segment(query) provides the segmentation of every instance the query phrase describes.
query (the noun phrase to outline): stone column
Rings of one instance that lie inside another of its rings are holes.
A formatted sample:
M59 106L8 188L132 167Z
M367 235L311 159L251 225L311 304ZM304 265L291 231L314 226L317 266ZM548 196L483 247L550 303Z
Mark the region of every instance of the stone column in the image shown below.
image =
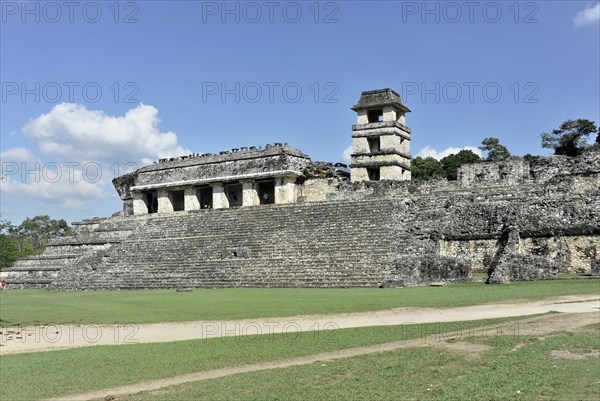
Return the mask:
M213 183L215 184L210 184L212 188L213 198L213 209L229 208L229 203L225 191L223 183Z
M297 199L296 189L295 178L285 177L280 178L275 178L275 204L295 203Z
M136 215L141 215L148 214L148 209L144 199L145 195L144 193L140 192L134 192L133 195L133 214Z
M392 106L385 106L383 109L383 121L396 121L397 118L396 113L396 107Z
M259 205L260 201L258 197L258 194L255 188L254 182L250 180L246 181L242 181L243 197L243 207Z
M351 180L352 182L363 181L367 181L369 180L368 173L366 168L362 168L353 167L355 168L351 168Z
M185 211L194 210L200 210L200 205L196 192L196 188L194 187L189 187L184 189L184 209Z
M158 190L158 213L166 213L173 212L173 207L170 199L169 198L169 194L167 190Z
M368 114L366 109L362 109L357 111L357 124L359 125L368 123Z

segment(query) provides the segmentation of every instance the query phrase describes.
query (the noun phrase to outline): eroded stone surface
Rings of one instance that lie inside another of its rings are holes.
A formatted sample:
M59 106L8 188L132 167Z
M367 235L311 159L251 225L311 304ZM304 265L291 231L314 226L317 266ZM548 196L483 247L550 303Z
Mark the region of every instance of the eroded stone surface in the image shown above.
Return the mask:
M164 160L113 180L124 210L110 218L88 220L73 224L73 236L51 242L43 255L17 261L13 268L0 273L12 288L108 289L224 287L371 287L404 286L468 280L472 271L489 271L489 283L555 278L559 272L591 272L600 276L600 152L591 152L575 159L560 156L467 165L459 169L458 181L410 181L409 130L405 125L404 113L409 111L393 90L365 92L356 107L359 122L354 128L354 161L350 179L330 164L313 162L303 153L285 144L235 149L215 155L193 155ZM381 179L389 173L390 180L369 180L367 168L378 167ZM385 170L393 165L401 170Z

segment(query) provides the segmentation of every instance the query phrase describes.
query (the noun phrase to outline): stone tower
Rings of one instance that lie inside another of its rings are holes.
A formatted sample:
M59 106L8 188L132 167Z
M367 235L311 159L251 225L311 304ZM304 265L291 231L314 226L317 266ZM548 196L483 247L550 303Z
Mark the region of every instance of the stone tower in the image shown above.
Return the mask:
M387 88L378 90L368 91L362 93L358 103L351 108L357 113L357 124L352 126L353 134L353 152L351 156L351 181L411 180L410 135L410 130L405 124L405 113L411 112L403 103L399 94L391 89Z

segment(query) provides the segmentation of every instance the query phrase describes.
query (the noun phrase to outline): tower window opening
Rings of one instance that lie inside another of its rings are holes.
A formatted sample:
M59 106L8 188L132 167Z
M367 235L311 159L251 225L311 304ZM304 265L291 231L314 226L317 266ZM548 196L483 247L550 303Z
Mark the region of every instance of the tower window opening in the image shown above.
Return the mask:
M380 138L378 137L373 137L371 138L367 138L368 143L369 147L370 153L375 153L380 151Z
M380 179L380 169L377 167L373 167L375 168L367 168L367 172L369 180L372 181L379 181Z
M368 110L368 122L371 123L379 122L383 121L383 109L376 109L372 110Z

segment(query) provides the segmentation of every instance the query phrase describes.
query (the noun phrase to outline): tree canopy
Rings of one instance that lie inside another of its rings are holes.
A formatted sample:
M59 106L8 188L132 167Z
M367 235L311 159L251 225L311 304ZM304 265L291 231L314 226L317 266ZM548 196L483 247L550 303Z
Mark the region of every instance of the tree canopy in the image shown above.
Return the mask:
M447 180L456 180L458 173L458 168L463 165L481 162L481 158L476 154L470 150L462 150L458 153L447 156L440 161L446 174Z
M555 129L548 133L541 133L542 147L553 149L556 155L564 155L572 157L578 156L593 147L587 143L587 139L591 134L599 132L595 122L585 119L569 120L562 123L558 129ZM598 142L598 137L596 141Z
M487 152L487 161L502 161L507 159L511 157L511 155L507 148L501 144L498 138L492 137L488 137L483 140L480 148L483 152Z
M56 220L46 215L42 215L31 218L26 218L20 225L16 226L9 221L4 220L0 222L0 239L1 243L0 254L0 268L9 267L15 260L29 255L41 253L50 239L65 236L71 234L71 229L64 219Z
M41 215L30 218L26 218L18 228L21 235L30 241L35 248L39 249L44 248L48 241L52 238L61 237L70 234L71 230L66 221L62 219L58 220L50 219L50 217L46 215Z
M412 160L411 166L412 174L412 179L419 180L433 180L445 178L446 174L443 168L441 162L432 157L423 158L421 157L417 157Z
M15 261L21 257L21 253L17 244L12 238L5 234L0 234L0 269L12 266Z

